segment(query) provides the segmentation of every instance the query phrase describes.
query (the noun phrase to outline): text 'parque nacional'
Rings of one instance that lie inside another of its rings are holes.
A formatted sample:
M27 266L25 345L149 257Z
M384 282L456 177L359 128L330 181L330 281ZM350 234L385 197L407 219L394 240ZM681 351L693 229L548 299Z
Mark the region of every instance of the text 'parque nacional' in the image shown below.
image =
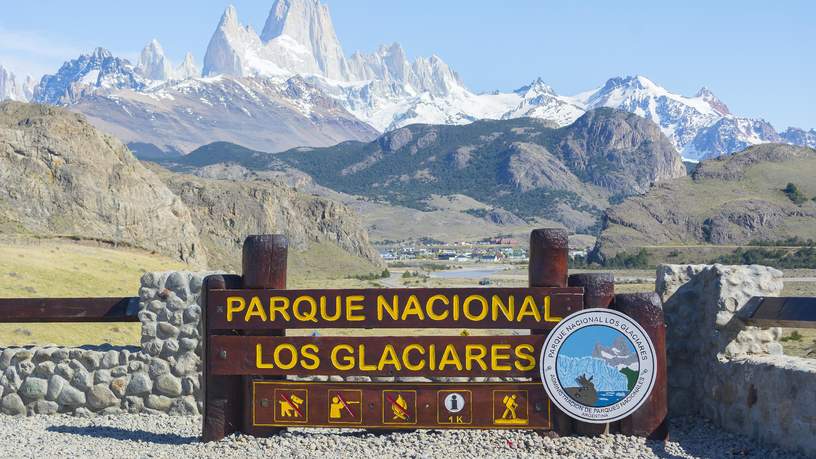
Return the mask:
M308 290L212 291L210 300L218 306L211 310L210 320L220 328L309 328L355 326L406 327L419 325L437 327L464 326L480 328L507 326L514 328L550 328L571 312L581 307L581 290L536 288L520 289L499 288L495 289L404 289Z

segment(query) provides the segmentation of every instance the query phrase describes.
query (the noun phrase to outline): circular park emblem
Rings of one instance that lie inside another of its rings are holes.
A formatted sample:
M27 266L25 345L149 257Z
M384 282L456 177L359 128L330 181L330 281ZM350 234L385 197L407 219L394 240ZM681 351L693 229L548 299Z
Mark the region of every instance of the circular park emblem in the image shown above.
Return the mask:
M548 335L540 357L541 378L549 398L559 409L578 420L590 423L606 423L619 420L631 414L646 401L654 386L656 375L655 351L652 342L641 326L625 314L610 309L585 309L572 314L559 322Z

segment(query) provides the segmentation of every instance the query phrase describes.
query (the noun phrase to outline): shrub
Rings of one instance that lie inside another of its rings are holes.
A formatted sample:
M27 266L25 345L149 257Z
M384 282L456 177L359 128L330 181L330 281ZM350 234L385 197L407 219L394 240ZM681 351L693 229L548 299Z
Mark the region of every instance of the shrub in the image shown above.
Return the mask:
M786 187L782 190L792 202L799 205L803 204L807 199L798 187L793 183L788 183Z

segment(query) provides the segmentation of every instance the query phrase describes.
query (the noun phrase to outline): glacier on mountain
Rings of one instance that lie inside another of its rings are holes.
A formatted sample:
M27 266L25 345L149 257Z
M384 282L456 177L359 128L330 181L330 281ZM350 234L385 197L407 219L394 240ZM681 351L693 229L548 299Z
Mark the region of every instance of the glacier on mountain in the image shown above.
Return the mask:
M589 356L579 357L573 357L562 355L558 355L556 363L557 375L561 385L565 387L578 387L577 379L583 375L588 378L592 377L592 382L597 391L627 391L628 385L628 380L626 376L613 366L611 366L603 359Z

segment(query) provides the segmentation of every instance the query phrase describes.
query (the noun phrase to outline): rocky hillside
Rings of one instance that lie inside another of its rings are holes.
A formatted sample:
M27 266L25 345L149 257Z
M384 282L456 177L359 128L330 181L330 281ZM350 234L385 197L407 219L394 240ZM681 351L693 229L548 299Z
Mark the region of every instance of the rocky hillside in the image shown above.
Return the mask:
M378 266L382 263L378 254L369 243L368 236L353 213L343 205L327 199L298 193L293 188L267 181L240 181L208 179L173 173L156 166L150 166L161 178L183 201L190 209L201 240L211 259L219 261L220 265L240 270L241 260L241 245L246 235L284 233L289 238L290 248L300 252L307 252L312 245L326 243L339 246L344 251Z
M0 232L41 236L57 235L119 242L169 255L191 263L202 265L207 261L189 210L152 172L145 169L142 165L121 142L98 131L81 116L53 107L4 101L0 106Z
M816 238L816 180L816 149L776 144L765 144L752 147L735 154L701 162L690 176L663 183L651 189L646 195L633 197L607 211L595 255L602 258L640 247L661 245L726 244L746 244L753 241L781 241L795 237L805 240ZM784 191L792 182L799 191L797 195Z
M482 204L470 213L511 221L524 220L531 224L546 219L579 231L590 231L597 226L602 211L613 201L648 190L652 183L686 175L678 153L656 125L635 115L609 109L598 109L587 113L569 127L559 128L537 119L483 120L465 126L413 125L392 131L369 143L345 142L328 148L300 148L277 154L267 154L223 143L206 146L177 161L172 167L186 169L207 167L221 163L235 163L252 170L300 171L312 177L319 186L375 201L427 211L433 209L431 202L441 196L465 196Z
M0 105L0 234L19 234L39 237L60 236L117 242L163 254L202 266L207 264L214 269L238 269L240 265L240 246L246 235L264 233L283 233L289 236L295 260L303 253L329 250L334 258L324 261L322 274L329 274L333 265L376 268L381 262L365 231L346 207L329 200L299 193L288 187L270 183L217 181L180 176L156 167L146 167L119 141L96 130L84 117L55 107L6 102Z

